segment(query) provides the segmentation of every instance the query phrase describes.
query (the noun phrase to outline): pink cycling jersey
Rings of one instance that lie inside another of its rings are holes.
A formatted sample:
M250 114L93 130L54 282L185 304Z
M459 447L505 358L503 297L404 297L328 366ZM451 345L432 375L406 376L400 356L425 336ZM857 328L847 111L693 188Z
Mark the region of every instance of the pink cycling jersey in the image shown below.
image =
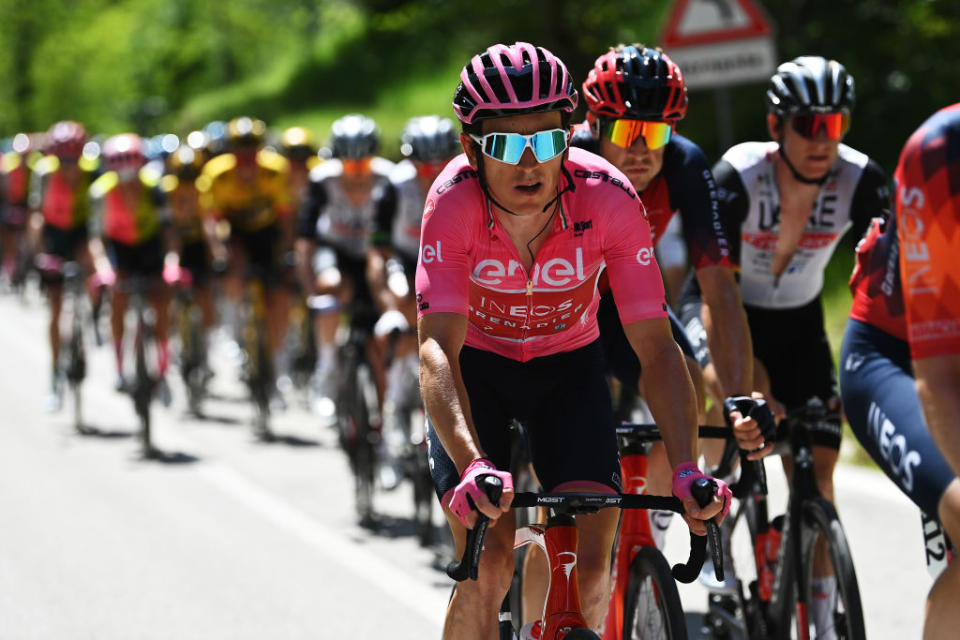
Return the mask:
M581 149L571 148L565 166L574 180L561 197L550 234L539 249L530 271L525 270L516 248L488 204L477 177L464 154L452 160L431 187L424 209L416 282L419 316L442 311L466 316L469 322L465 344L523 362L535 358L584 347L600 336L595 315L599 300L596 281L606 267L623 324L667 316L661 275L653 253L650 228L645 211L628 179L604 159Z

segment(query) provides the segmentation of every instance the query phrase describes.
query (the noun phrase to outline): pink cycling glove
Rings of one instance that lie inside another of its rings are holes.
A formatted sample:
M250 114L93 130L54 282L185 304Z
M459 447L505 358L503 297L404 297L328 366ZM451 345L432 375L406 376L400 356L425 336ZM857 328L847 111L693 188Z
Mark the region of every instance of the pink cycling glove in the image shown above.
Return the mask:
M478 484L478 477L488 475L499 478L502 482L504 492L514 490L511 472L497 470L493 463L483 458L476 458L466 467L461 475L461 481L453 490L448 507L466 527L469 514L475 509L475 505L481 495L485 495L482 488Z
M730 509L732 500L732 493L726 483L722 481L703 474L694 462L687 462L679 465L673 470L672 489L673 495L683 501L687 498L692 497L691 488L694 482L701 478L713 480L717 486L716 495L722 499L724 505L720 516L726 516Z

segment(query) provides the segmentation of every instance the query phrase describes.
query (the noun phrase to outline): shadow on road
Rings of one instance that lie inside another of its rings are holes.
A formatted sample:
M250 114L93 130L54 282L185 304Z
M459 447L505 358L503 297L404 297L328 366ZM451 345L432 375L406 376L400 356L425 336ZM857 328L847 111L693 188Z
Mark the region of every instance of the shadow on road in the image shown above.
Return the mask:
M140 452L139 459L148 462L157 462L162 464L173 465L193 464L202 460L198 457L187 453L176 451L166 451L156 448L151 448L148 452Z
M83 437L87 437L103 439L118 439L131 438L137 435L135 431L115 429L105 429L89 425L83 425L77 428L77 434Z
M272 433L267 437L262 437L257 439L257 441L266 444L281 444L296 448L320 448L324 446L317 440L302 438L297 436Z

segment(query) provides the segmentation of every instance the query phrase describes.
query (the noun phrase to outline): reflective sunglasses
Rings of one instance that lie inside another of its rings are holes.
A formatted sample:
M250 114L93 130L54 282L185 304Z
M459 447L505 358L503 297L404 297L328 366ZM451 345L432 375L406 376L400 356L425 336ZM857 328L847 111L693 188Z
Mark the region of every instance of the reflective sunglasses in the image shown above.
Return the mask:
M848 130L850 125L850 115L841 112L840 113L818 114L796 114L791 119L791 127L797 133L807 139L815 139L821 129L825 130L828 138L834 141L840 140Z
M342 159L343 175L353 177L364 176L370 173L371 169L371 160L368 156L367 158L357 159Z
M604 120L604 135L612 143L623 148L630 148L637 139L642 136L648 150L656 150L666 145L671 139L673 128L670 123L626 119Z
M569 134L568 130L558 128L525 135L514 133L491 133L481 136L470 134L471 138L480 145L484 155L504 163L514 165L518 164L527 147L530 147L536 159L540 163L546 162L562 153L567 147Z

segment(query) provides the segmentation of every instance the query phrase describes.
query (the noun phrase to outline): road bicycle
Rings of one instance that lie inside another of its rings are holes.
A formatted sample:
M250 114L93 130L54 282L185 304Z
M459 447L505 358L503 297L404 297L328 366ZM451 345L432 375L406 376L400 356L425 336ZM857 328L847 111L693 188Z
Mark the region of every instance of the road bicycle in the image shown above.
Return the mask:
M148 308L147 295L162 285L159 277L133 274L126 277L115 285L129 295L128 309L133 311L135 318L133 341L135 370L133 379L123 385L133 401L134 409L139 421L139 435L142 457L148 459L160 457L162 453L152 445L152 423L150 406L158 387L159 377L148 364L147 352L152 351L156 363L155 320L153 310Z
M766 475L763 461L750 461L740 452L741 479L731 487L737 501L724 524L730 539L748 539L752 563L735 563L739 553L733 553L737 574L736 587L733 594L711 593L705 625L712 638L723 640L734 637L753 640L770 638L804 640L816 638L837 638L845 640L864 640L865 630L859 589L848 542L834 506L820 494L815 478L809 428L824 417L822 409L811 408L793 412L780 423L779 430L784 437L775 452L792 456L792 469L786 513L771 519L768 508ZM811 610L814 559L818 549L836 577L836 597L826 593L829 612L818 620ZM738 454L735 442L728 442L720 467L711 474L721 478L729 473Z
M197 417L203 417L202 403L206 393L206 385L209 379L210 371L207 360L207 346L204 337L202 314L193 292L191 273L182 268L177 283L177 296L176 327L179 340L179 365L186 392L189 411Z
M270 401L275 383L275 377L271 355L267 345L266 328L267 319L264 276L261 270L251 269L247 276L242 334L244 378L249 388L254 410L253 429L255 438L268 443L275 439L270 427Z
M335 403L339 442L347 456L354 479L355 506L359 522L363 526L372 526L375 522L373 499L377 462L377 454L381 440L381 420L377 388L368 352L373 322L376 317L372 308L362 301L355 300L351 315L338 350L338 375Z
M593 513L603 508L640 509L660 509L683 513L681 501L674 497L643 495L580 493L538 493L520 492L514 495L512 508L546 507L551 512L546 524L534 524L520 527L515 534L515 548L535 543L545 552L549 568L550 584L542 615L532 634L542 640L601 640L600 636L588 628L581 609L576 564L578 541L575 515ZM475 527L468 531L463 557L446 568L448 575L455 580L477 579L480 557L489 519L480 513ZM670 572L674 579L687 583L696 579L706 555L707 538L691 534L690 555L687 563L675 565ZM501 606L499 627L501 640L516 638L510 608L512 595L508 592ZM701 505L707 505L716 491L716 484L707 478L694 484L693 494ZM479 479L492 502L498 502L502 488L498 479L487 476ZM718 545L711 549L715 563L723 569ZM719 535L714 522L707 522L708 529Z
M81 388L87 373L87 360L85 347L84 328L87 317L87 309L84 272L76 261L65 262L54 256L42 253L37 259L36 265L47 279L63 276L63 314L67 318L61 318L61 327L68 326L69 330L65 337L62 329L59 337L61 346L57 366L58 378L61 374L69 387L72 400L74 429L82 435L90 431L84 424L83 417ZM101 344L99 333L94 325L96 343ZM56 384L59 386L63 384L58 380Z
M601 637L605 640L645 639L684 640L688 637L682 603L667 561L653 539L648 512L644 510L629 510L622 514L613 563L613 591ZM657 425L623 423L617 429L621 459L621 472L625 493L633 495L645 493L647 474L647 455L652 444L662 438ZM727 437L730 430L717 427L699 427L700 436ZM710 542L713 548L720 549L719 536Z

